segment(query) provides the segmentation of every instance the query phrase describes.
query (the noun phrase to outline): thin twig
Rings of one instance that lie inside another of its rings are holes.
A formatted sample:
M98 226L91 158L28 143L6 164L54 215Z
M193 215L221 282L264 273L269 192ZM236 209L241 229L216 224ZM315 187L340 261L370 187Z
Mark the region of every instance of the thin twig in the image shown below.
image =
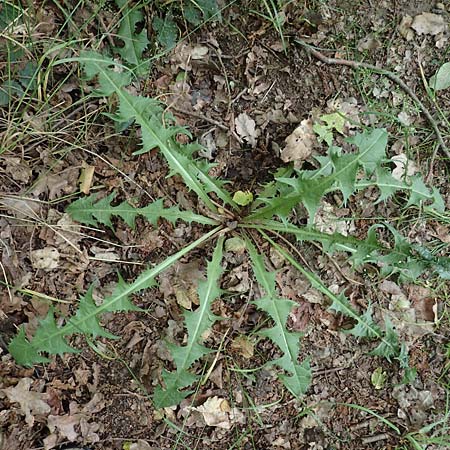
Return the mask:
M226 126L218 121L217 121L202 114L197 113L188 111L184 109L176 107L171 107L170 109L174 111L176 113L184 114L210 123L225 131L229 131L229 127Z
M446 145L436 122L429 110L405 82L392 72L367 63L356 61L337 58L331 58L327 57L302 40L297 38L294 42L300 45L313 56L322 62L328 65L340 65L347 66L354 69L364 68L385 76L402 88L413 100L421 110L427 119L434 131L440 147L443 153L450 159L450 151ZM434 161L430 161L431 165Z

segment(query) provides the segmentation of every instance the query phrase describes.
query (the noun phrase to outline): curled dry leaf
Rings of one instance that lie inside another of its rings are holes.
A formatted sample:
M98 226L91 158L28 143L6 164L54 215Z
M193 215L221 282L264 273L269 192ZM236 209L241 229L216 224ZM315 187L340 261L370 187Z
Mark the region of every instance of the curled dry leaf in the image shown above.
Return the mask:
M437 301L433 297L430 290L425 287L417 285L411 285L409 288L409 298L415 311L417 319L432 322L437 320Z
M31 251L31 260L32 264L35 269L42 269L48 271L55 269L59 266L59 262L60 254L56 248L52 247L44 247L46 248Z
M193 304L196 305L200 304L197 290L198 288L198 282L204 278L202 270L200 268L200 260L194 260L188 263L177 263L174 265L160 276L160 291L163 292L165 299L175 295L178 304L186 309L191 309Z
M2 390L6 395L11 403L19 403L20 409L25 416L25 422L31 427L33 426L36 415L46 415L50 413L51 409L46 400L47 395L42 393L31 391L30 388L33 381L31 378L26 377L21 379L15 387L13 386Z
M254 344L245 336L238 336L232 341L231 346L232 349L237 351L240 355L247 359L249 359L253 357L254 353Z
M285 162L293 162L296 168L300 167L302 162L308 158L311 154L313 149L317 144L316 136L313 130L313 122L309 119L305 119L301 123L285 140L286 144L280 155L281 159Z
M74 427L79 424L80 420L80 414L69 415L71 414L67 414L61 416L49 415L47 425L51 433L54 433L56 429L61 436L67 439L72 442L76 440L79 434L75 431Z
M184 42L178 44L172 52L170 59L173 66L175 73L177 68L187 71L192 71L192 61L197 61L202 60L207 63L208 58L208 54L209 50L207 46L199 45L187 44Z
M257 139L260 133L258 129L256 129L256 122L252 119L245 113L241 113L235 120L235 126L237 134L253 147L256 147Z
M87 195L89 194L92 185L95 168L94 166L89 165L85 163L83 163L81 172L79 180L80 186L80 191Z
M226 429L230 429L234 423L245 423L245 417L239 409L235 408L231 408L227 400L216 396L208 398L201 406L191 409L200 413L201 414L206 425Z
M449 227L438 223L434 225L435 231L435 236L440 240L445 243L450 243L450 234Z
M11 175L14 181L19 181L25 183L29 182L32 176L32 169L22 158L16 157L9 157L3 156L3 160L6 162L6 166L5 170L7 174Z
M5 197L0 199L0 205L17 218L25 218L29 217L36 218L38 215L40 210L40 206L38 202L33 201L32 199L11 197Z
M415 17L410 27L415 30L417 34L421 35L423 34L436 35L442 32L446 29L446 24L444 18L440 15L432 13L425 12L421 14L416 16Z
M337 208L331 204L325 201L324 200L314 219L315 226L322 232L330 234L337 232L347 237L351 232L355 231L355 225L353 220L344 220L342 216L349 212L343 208Z
M138 441L133 443L129 446L129 450L154 450L154 447L151 447L149 443L143 440L141 440L139 439Z
M402 19L398 27L398 30L402 37L406 39L407 41L411 41L412 40L414 36L414 32L411 28L411 26L413 22L413 18L409 15L405 15Z
M405 153L401 153L394 156L390 159L396 165L395 169L393 169L392 174L393 177L399 180L401 180L406 177L409 177L413 175L418 171L417 167L413 161L408 159Z

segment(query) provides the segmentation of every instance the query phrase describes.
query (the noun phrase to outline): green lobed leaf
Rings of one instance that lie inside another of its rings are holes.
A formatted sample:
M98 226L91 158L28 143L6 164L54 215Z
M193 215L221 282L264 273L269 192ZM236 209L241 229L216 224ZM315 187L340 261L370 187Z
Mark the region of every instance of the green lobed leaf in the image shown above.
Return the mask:
M233 196L233 200L239 205L242 206L246 206L252 202L253 200L253 194L249 191L242 191L240 190L235 192Z
M211 225L216 225L217 221L207 217L188 211L180 211L177 206L166 208L162 205L164 200L160 199L150 204L145 207L139 208L134 207L127 202L123 202L117 206L111 206L111 202L115 199L116 193L112 193L106 197L97 201L97 194L93 194L89 196L81 198L73 202L66 208L66 212L70 215L73 220L89 225L96 226L100 223L109 227L113 228L111 220L114 216L119 217L125 221L132 228L134 228L136 217L140 215L148 220L151 224L156 225L159 219L163 218L175 224L177 220L182 220L188 222L194 222Z
M398 336L387 314L384 318L385 328L385 332L384 339L380 343L371 353L373 355L381 356L385 358L389 361L391 361L391 358L400 356L400 352ZM402 357L405 358L404 354Z
M413 205L420 205L423 200L428 200L432 199L429 188L426 187L423 180L418 174L411 178L411 193L408 201L406 207Z
M214 17L218 20L221 19L219 6L217 0L189 0L189 2L193 4L200 9L205 21Z
M380 191L380 195L376 202L376 204L387 200L393 196L397 191L405 189L409 186L407 184L404 180L399 180L393 177L390 170L384 167L380 167L376 169L376 185Z
M355 184L359 165L358 156L354 154L349 154L339 155L335 153L331 153L331 160L334 166L335 178L343 195L344 205L346 205L350 196L353 195L356 189Z
M325 233L308 226L302 227L287 223L281 223L273 220L261 219L257 224L240 223L239 227L261 230L267 230L294 235L298 241L311 241L320 242L324 250L328 253L332 253L336 251L350 252L350 260L358 267L366 263L372 263L380 267L381 276L385 277L398 272L401 279L410 281L416 279L426 271L430 271L443 279L450 279L450 257L436 257L423 247L410 244L396 229L387 224L375 224L370 227L364 240L336 233ZM380 243L376 234L377 229L387 228L394 238L394 243L390 246Z
M401 382L404 384L408 384L413 382L416 378L417 372L416 368L410 367L409 362L409 358L407 345L403 342L400 348L400 352L397 358L396 358L399 362L400 368L404 370L404 374Z
M287 320L291 310L297 303L277 296L275 284L275 272L268 272L265 267L263 257L259 255L250 240L247 237L246 244L250 257L255 277L264 292L264 296L254 302L257 307L268 314L274 323L273 327L264 329L260 333L261 335L268 338L279 347L283 354L283 356L271 362L287 372L289 375L280 375L281 380L285 386L294 396L298 397L306 392L311 382L311 373L308 360L299 365L298 360L300 348L300 340L301 334L297 333L289 332L286 327Z
M21 326L17 334L10 342L8 346L8 350L16 362L17 364L28 367L31 367L35 364L41 363L45 363L50 361L49 359L40 355L39 350L34 347L26 337L25 332L24 326Z
M64 334L60 333L60 328L57 326L54 315L53 308L50 307L46 318L40 320L32 341L32 345L39 348L39 351L54 354L61 355L65 353L76 353L79 351L72 347L66 342Z
M152 24L154 30L157 34L157 39L159 43L163 46L165 50L169 50L173 48L176 44L178 39L178 28L173 19L170 13L163 18L158 17L154 17Z
M93 91L93 95L98 96L104 96L108 97L122 88L129 85L132 79L132 73L124 67L118 64L110 58L99 53L91 51L81 51L79 57L75 59L81 63L85 76L88 81L97 76L98 78L98 87ZM120 70L114 71L113 67L119 67Z
M189 373L189 369L193 363L212 351L201 343L203 334L220 318L211 312L211 303L223 293L218 285L223 270L221 266L224 239L222 235L217 242L211 261L208 262L206 279L199 282L198 292L199 298L199 307L194 311L185 311L184 315L188 338L186 345L167 344L173 358L176 369L173 373L165 371L161 375L165 385L164 389L158 388L154 395L154 403L157 408L172 406L174 401L179 402L191 392L181 392L181 390L196 381L197 377Z
M308 223L313 224L315 213L319 207L322 199L328 192L337 189L341 190L345 201L356 191L356 180L358 171L361 167L367 176L371 176L382 163L385 157L385 151L387 143L387 132L383 129L376 129L360 133L347 140L358 147L358 151L353 153L343 153L339 147L330 147L327 158L317 158L322 165L320 169L312 171L296 170L297 177L291 178L277 178L277 182L291 186L292 190L281 197L263 199L265 206L259 207L248 216L249 220L269 219L275 215L286 221L288 212L299 203L303 203L308 212ZM257 201L256 205L261 204Z
M346 332L358 338L370 338L368 339L376 338L380 336L380 330L378 326L374 322L372 318L373 310L373 306L369 305L365 312L361 315L359 315L359 319L354 327L347 331Z
M8 31L9 27L14 25L16 26L24 22L20 20L24 13L22 6L19 3L15 4L12 2L3 1L0 10L0 29L2 33Z
M263 237L272 244L277 251L282 256L306 277L313 287L317 289L329 298L333 302L329 308L333 311L338 312L354 320L357 325L349 332L357 337L363 337L376 338L380 340L379 350L375 349L380 355L385 356L389 361L391 356L397 356L400 350L394 341L392 334L396 332L386 324L386 332L383 334L379 328L373 321L371 315L372 313L370 307L368 312L360 316L351 305L349 301L342 292L338 295L331 292L315 274L305 269L283 248L271 239L264 231L260 230Z
M135 67L138 75L143 75L149 70L149 64L142 61L143 53L150 43L147 37L147 31L145 26L139 34L136 31L138 23L144 20L144 15L141 10L143 6L137 5L131 8L130 9L128 0L115 0L123 15L122 19L120 21L120 25L117 36L123 43L123 47L116 49L123 59L133 67Z
M93 290L93 285L91 285L85 295L81 296L77 310L74 318L69 320L68 330L74 330L94 338L99 337L105 337L111 339L117 339L118 337L104 329L99 323L98 310L92 296ZM54 353L48 350L46 351L50 353ZM38 348L42 348L40 344ZM132 304L132 309L134 309Z
M207 194L213 192L224 202L236 209L239 209L227 191L223 189L223 183L210 176L207 172L211 166L206 166L206 170L192 158L192 145L180 145L175 138L179 133L191 136L185 128L172 125L169 114L163 121L161 104L153 99L145 97L132 95L122 88L131 81L130 76L124 76L124 72L115 72L113 67L118 65L112 60L92 52L84 53L77 59L81 63L88 79L98 76L100 86L96 92L108 96L115 92L119 100L118 112L110 117L122 124L134 121L141 127L142 135L142 149L136 153L142 153L158 147L169 165L172 174L180 175L189 189L193 190L211 211L217 211L216 207Z
M363 133L359 133L352 137L347 139L348 142L357 146L359 150L358 155L358 159L368 176L371 175L380 164L386 156L385 152L387 144L388 136L386 129L377 128Z

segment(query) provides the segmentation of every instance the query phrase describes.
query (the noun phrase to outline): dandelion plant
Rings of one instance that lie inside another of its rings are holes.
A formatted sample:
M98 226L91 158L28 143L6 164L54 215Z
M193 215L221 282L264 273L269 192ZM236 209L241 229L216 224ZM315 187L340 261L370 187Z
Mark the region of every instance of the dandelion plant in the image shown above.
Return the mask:
M138 291L155 286L158 275L192 250L209 241L214 241L214 250L206 270L206 280L200 282L198 287L199 305L193 310L184 310L187 341L183 344L167 344L174 363L160 374L162 383L155 389L154 402L157 407L171 406L179 403L193 392L193 386L199 379L195 364L214 350L203 342L205 331L213 327L218 318L210 307L222 294L221 286L223 245L226 233L239 233L243 239L261 296L253 302L267 316L269 325L260 334L271 341L281 353L280 357L267 363L278 367L280 381L293 396L299 397L307 391L312 377L309 360L301 357L301 335L288 330L288 317L296 302L282 298L277 289L275 273L266 263L266 256L257 250L259 239L267 241L315 287L327 297L329 310L351 318L355 325L347 332L361 340L374 341L372 354L399 361L409 379L413 371L409 368L407 350L387 317L381 324L374 319L372 302L361 315L342 292L333 294L316 274L304 268L275 236L282 234L302 242L316 242L328 253L340 252L346 254L355 267L371 264L379 266L381 276L397 276L401 279L414 279L429 272L444 279L450 279L450 259L437 255L423 246L410 242L386 221L372 225L364 238L321 232L315 226L315 216L326 196L336 192L345 204L352 196L368 188L376 188L378 192L377 202L386 202L396 195L406 208L412 206L439 212L444 211L444 203L438 191L427 187L420 175L400 180L393 177L387 153L388 133L383 129L365 130L348 139L346 149L331 145L326 155L317 156L315 168L283 170L253 201L249 194L245 202L228 190L225 182L210 175L213 166L198 156L198 143L181 144L178 135L185 135L192 140L188 129L176 125L174 118L164 112L163 105L154 99L131 94L127 88L133 80L133 72L107 56L93 52L85 52L70 60L80 63L87 82L95 85L91 96L114 97L116 108L107 115L116 124L133 124L141 129L141 146L134 152L139 155L157 148L169 167L169 176L178 175L202 205L202 214L173 207L165 207L162 198L139 209L128 202L115 203L115 192L103 198L94 194L80 198L68 206L67 211L74 220L87 225L113 227L114 220L122 220L130 227L134 227L137 215L155 227L159 221L198 223L204 227L205 234L154 267L146 269L135 281L127 283L119 276L115 290L98 305L92 300L92 285L81 298L73 315L56 320L52 309L40 323L33 336L29 336L23 326L9 344L9 350L18 363L29 366L48 361L48 356L78 351L70 345L70 337L77 332L90 338L117 338L101 326L101 314L108 312L138 310L131 298ZM125 60L136 66L134 59L147 42L139 36L140 47L134 47L126 40L123 50ZM307 225L296 225L291 219L294 208L304 208L307 214ZM132 27L138 15L130 16L130 22L121 26Z

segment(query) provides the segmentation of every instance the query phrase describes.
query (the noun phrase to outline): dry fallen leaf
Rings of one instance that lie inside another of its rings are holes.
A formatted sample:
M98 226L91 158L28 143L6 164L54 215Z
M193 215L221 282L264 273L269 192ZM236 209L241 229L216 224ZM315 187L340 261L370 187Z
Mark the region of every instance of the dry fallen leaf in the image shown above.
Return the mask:
M15 403L19 403L21 411L25 416L25 422L31 427L33 426L36 415L46 415L50 413L51 409L44 399L46 398L46 394L32 391L29 390L33 381L31 378L22 378L15 387L10 387L2 390L7 396L10 402Z
M250 144L252 147L256 147L257 139L259 135L259 131L256 127L256 122L252 119L245 113L241 113L235 120L235 126L237 134Z
M3 156L2 158L6 163L5 172L11 176L13 180L18 181L25 183L29 182L32 176L32 169L22 158L16 157L11 157Z
M231 423L228 414L231 410L230 406L227 400L215 396L207 399L204 404L194 409L202 414L204 420L207 426L212 426L227 429L231 429Z
M435 236L440 240L445 243L450 243L450 234L449 227L438 223L436 223L434 227L436 232Z
M402 37L404 37L407 41L411 41L414 37L414 33L411 27L413 20L412 16L406 15L402 18L402 19L398 27L398 30Z
M154 448L155 447L151 447L149 443L143 440L138 440L137 442L133 443L130 445L129 450L153 450Z
M9 211L14 217L19 218L24 218L29 217L36 218L40 210L40 206L38 202L31 200L33 199L10 197L5 197L0 199L0 205Z
M441 15L425 12L415 17L410 27L416 31L417 34L421 35L423 34L436 35L442 32L446 29L446 24L444 19Z
M249 359L253 357L254 353L254 344L246 337L241 335L233 339L231 346L232 349L237 351L240 355L247 359Z
M33 190L29 192L35 197L38 197L44 193L48 194L48 198L52 200L66 194L72 193L77 191L77 185L79 178L79 166L74 165L54 173L44 173L38 178L33 186Z
M59 266L59 262L60 254L56 248L52 247L44 247L46 248L31 251L31 260L32 264L35 269L42 269L48 271L55 269Z
M337 208L331 204L325 201L323 201L321 206L317 212L314 219L314 223L318 230L324 233L331 234L337 232L346 236L347 236L356 229L353 220L344 220L342 216L346 211L342 208Z
M394 156L390 159L396 165L395 169L393 169L392 174L393 177L401 181L405 176L409 177L413 175L418 171L417 167L413 161L408 159L405 153L401 153Z
M428 321L430 322L437 321L436 312L437 314L437 300L434 299L429 288L417 285L411 285L408 290L409 295L409 299L416 313L416 317L420 320Z
M79 434L75 431L74 427L79 424L80 420L80 415L78 414L71 415L67 414L61 416L49 415L47 425L51 433L54 433L56 429L61 436L67 439L72 442L76 440Z
M285 140L286 144L280 155L281 159L285 162L293 162L296 168L300 167L302 162L308 158L311 154L313 149L317 144L316 136L313 130L313 122L309 119L305 119L301 123Z
M193 304L197 305L199 304L198 289L198 282L204 278L203 272L200 269L200 260L194 260L188 263L177 263L174 265L160 276L160 290L166 299L170 297L175 296L178 304L186 309L191 309Z
M208 60L208 54L209 50L207 46L201 45L185 44L187 43L183 42L178 44L172 52L170 58L172 64L173 70L179 68L183 70L188 71L192 70L192 61L197 61L202 60L206 63Z
M81 172L79 180L80 186L80 191L85 194L88 195L90 191L92 184L95 168L96 167L88 165L85 163L83 163Z

